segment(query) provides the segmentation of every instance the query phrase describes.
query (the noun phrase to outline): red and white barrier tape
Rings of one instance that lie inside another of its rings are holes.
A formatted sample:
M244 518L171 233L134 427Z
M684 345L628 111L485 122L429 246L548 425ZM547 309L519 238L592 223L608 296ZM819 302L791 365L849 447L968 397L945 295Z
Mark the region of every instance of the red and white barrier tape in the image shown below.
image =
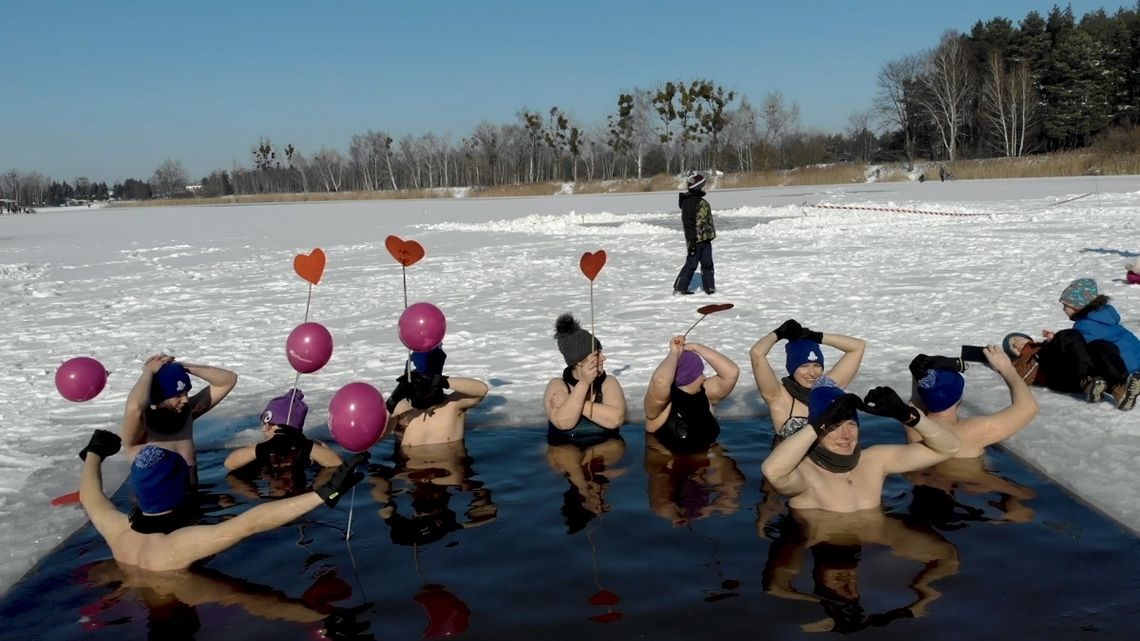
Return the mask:
M894 213L904 213L928 215L966 217L988 216L991 214L975 213L943 212L913 209L894 208L851 205L805 204L804 207L839 210L855 210L872 211Z

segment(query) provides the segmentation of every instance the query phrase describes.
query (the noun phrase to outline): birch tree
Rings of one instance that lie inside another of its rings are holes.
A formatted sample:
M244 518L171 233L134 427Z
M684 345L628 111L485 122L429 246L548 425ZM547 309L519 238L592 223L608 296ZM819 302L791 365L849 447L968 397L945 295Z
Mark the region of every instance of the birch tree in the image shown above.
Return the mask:
M951 32L946 35L939 47L928 56L925 72L921 77L923 90L920 95L920 102L938 132L941 143L946 152L948 160L952 162L956 159L958 142L962 135L962 129L968 115L973 88L968 62L958 33Z

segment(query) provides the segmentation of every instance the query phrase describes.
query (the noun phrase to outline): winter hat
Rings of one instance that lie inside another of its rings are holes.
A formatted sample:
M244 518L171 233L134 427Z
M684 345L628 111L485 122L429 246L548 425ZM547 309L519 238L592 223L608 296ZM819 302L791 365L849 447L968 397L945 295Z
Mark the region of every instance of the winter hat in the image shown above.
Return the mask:
M592 352L601 350L602 346L591 333L581 328L577 320L569 313L563 313L556 321L556 332L554 336L559 350L563 356L567 366L572 367L583 360Z
M153 445L148 445L143 447L135 458L130 471L130 481L140 509L146 514L155 514L172 510L182 502L186 494L190 479L189 467L183 457L178 453Z
M1012 360L1018 359L1019 355L1014 352L1012 345L1012 339L1017 338L1023 338L1032 343L1032 337L1023 333L1014 332L1005 336L1002 342L1002 348L1006 355Z
M704 364L700 356L690 351L683 351L679 357L676 369L674 384L680 388L691 383L697 379L704 372Z
M824 357L820 347L819 343L808 339L798 339L796 340L788 341L785 346L786 356L786 368L789 375L794 375L795 370L799 367L807 363L818 363L822 368L824 365Z
M190 391L191 385L189 374L182 365L176 362L170 362L163 365L153 377L151 387L151 403L156 404Z
M1091 278L1081 278L1072 281L1064 290L1059 298L1059 302L1079 310L1086 306L1098 295L1098 291L1096 281Z
M687 177L686 184L688 189L691 190L701 189L704 185L706 179L702 174L694 172Z
M809 423L819 427L825 427L817 423L831 404L837 399L845 394L844 390L838 386L834 380L822 375L816 382L811 391L808 398L809 418ZM858 425L858 416L855 411L849 416L840 416L834 417L834 422L839 422L847 420L854 420Z
M423 374L434 375L442 374L444 364L446 360L447 356L441 347L437 347L432 350L425 352L412 352L411 357L415 370Z
M930 412L940 412L949 408L961 400L963 393L965 381L964 377L956 371L945 369L931 369L923 378L918 381L918 394Z
M298 389L291 389L284 394L270 400L261 416L261 421L268 424L289 426L299 430L303 429L309 406L303 401L303 392Z

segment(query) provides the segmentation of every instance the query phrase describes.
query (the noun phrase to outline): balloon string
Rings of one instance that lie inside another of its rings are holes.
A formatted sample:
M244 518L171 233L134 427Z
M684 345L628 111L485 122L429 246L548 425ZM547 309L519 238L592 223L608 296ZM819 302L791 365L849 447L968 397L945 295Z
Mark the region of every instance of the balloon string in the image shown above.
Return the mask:
M348 541L351 535L354 507L356 487L355 484L352 489L352 493L350 499L350 508L348 522L345 537L346 542Z
M304 322L308 322L311 301L312 295L312 285L310 282L308 290L308 294L305 313Z
M293 407L297 392L297 385L300 373L298 372L295 376L294 383L291 392L289 407L285 423L287 425L292 425L291 418ZM307 464L308 460L303 463Z
M594 293L593 282L591 279L590 284L590 310L591 318L592 352L597 352L597 341L594 320Z
M408 307L407 284L406 279L406 266L401 262L402 268L403 291L404 305L405 309L409 308Z

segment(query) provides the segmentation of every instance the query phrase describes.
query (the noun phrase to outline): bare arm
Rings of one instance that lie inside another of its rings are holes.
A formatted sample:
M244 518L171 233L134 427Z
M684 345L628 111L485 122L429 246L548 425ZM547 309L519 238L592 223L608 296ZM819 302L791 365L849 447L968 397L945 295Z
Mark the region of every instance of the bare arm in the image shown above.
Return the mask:
M173 357L162 354L150 356L144 364L139 377L129 393L126 401L120 433L120 437L124 447L128 448L128 455L131 448L144 443L146 439L145 412L150 403L151 388L154 375L165 364L173 361Z
M313 441L313 445L310 456L312 461L326 468L339 466L344 462L337 453L324 443L319 441Z
M782 388L781 383L767 360L767 356L778 340L774 333L769 333L758 340L750 350L750 358L756 385L762 397L769 405L780 396Z
M251 463L256 460L256 444L250 444L236 449L228 454L223 463L225 469L232 471L240 468Z
M696 343L687 343L685 349L694 352L709 364L716 371L716 376L707 378L704 387L711 404L717 404L729 395L734 388L738 380L740 371L738 366L724 355L706 346Z
M567 392L565 383L560 379L552 379L548 384L544 399L548 420L559 430L569 430L575 427L581 417L589 385L581 381Z
M80 487L80 502L97 531L109 542L129 526L126 515L118 511L113 504L104 494L101 473L102 458L94 452L88 452L83 465Z
M238 378L236 373L225 369L206 365L183 364L182 365L189 373L208 382L208 388L194 395L191 401L194 417L200 416L214 407L230 393L237 383Z
M313 491L298 496L260 504L233 518L215 525L203 525L180 528L167 536L163 554L158 558L153 559L153 570L165 570L182 569L205 557L222 552L248 537L284 525L322 504L321 498Z
M958 438L949 430L937 422L920 413L919 423L912 428L922 437L921 442L904 445L885 445L873 446L866 451L879 450L884 457L884 473L899 473L922 469L951 458L958 452L960 445Z
M680 346L671 345L669 353L659 364L653 373L644 398L644 413L647 421L656 419L670 403L670 391L675 378L678 361L681 350Z
M806 480L798 467L817 438L815 429L806 428L800 430L777 445L762 464L761 469L763 476L768 479L774 489L780 493L789 496L801 494L808 489Z
M866 344L864 340L842 335L824 334L822 344L831 346L845 353L832 368L828 374L842 388L848 387L855 377L861 364L865 352Z
M484 399L490 388L484 383L476 379L461 377L448 377L449 384L453 394L457 395L455 401L460 411L466 411L474 407L484 400Z
M588 418L605 429L616 429L622 426L626 421L626 403L624 391L616 378L608 376L603 382L603 402L597 404L589 396L585 402L584 412Z
M999 346L991 345L985 348L986 357L993 369L1002 377L1009 389L1012 404L1005 409L989 417L984 421L985 431L981 445L983 447L1005 440L1029 424L1038 413L1039 407L1029 387L1017 372L1010 360Z

